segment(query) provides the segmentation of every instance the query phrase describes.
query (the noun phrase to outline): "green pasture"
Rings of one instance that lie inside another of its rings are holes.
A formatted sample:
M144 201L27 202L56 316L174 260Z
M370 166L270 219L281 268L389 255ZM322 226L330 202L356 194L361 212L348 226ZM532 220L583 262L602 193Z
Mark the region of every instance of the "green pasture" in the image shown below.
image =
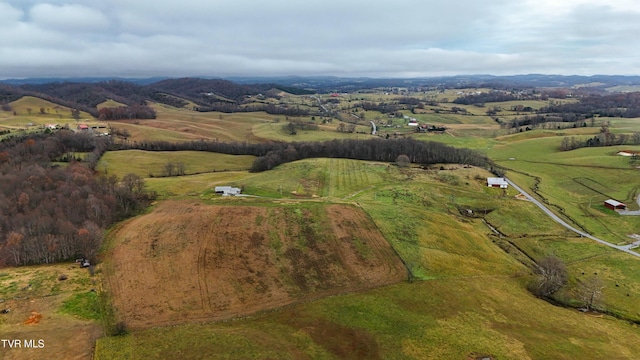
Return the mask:
M226 171L222 172L216 172L175 177L151 178L145 179L146 186L150 190L156 191L162 198L172 197L195 196L204 196L207 192L212 193L215 186L225 186L238 183L245 179L254 175L244 171Z
M636 325L605 315L590 314L550 304L531 295L526 289L532 270L521 263L555 254L567 264L570 283L553 297L561 303L579 306L576 293L589 276L598 276L605 284L601 310L634 321L640 321L640 269L638 259L568 232L528 201L516 199L517 191L486 188L487 170L451 165L435 166L430 170L400 168L392 164L340 159L310 159L283 164L263 173L247 173L253 158L206 153L121 151L106 153L97 170L122 175L132 171L144 177L160 174L166 161L184 162L188 173L233 170L177 177L146 179L147 186L165 198L191 196L206 200L217 199L212 187L226 184L241 187L244 193L263 197L224 200L259 206L282 206L281 197L292 207L310 206L304 201L352 202L364 209L412 273L413 281L294 305L227 322L193 324L131 332L126 335L99 339L95 359L212 358L298 358L471 359L489 357L496 359L527 359L634 358L640 349ZM609 196L636 208L632 199L640 193L637 171L627 158L614 155L621 149L640 150L638 146L587 148L564 152L558 150L563 137L593 137L600 126L570 129L544 129L508 134L485 114L487 109L500 105L499 118L517 116L509 109L516 104L537 108L548 104L542 101L516 101L464 107L473 115L423 113L412 115L421 123L452 126L446 134L412 134L411 129L379 128L383 132L405 132L415 138L480 150L507 169L507 176L528 191L537 185L539 194L551 204L550 208L597 236L617 244L634 241L627 235L640 232L640 217L621 217L601 204ZM368 125L356 128L367 134L345 134L335 131L340 121L322 125L319 131L300 131L292 137L282 129L286 117L259 113L201 113L154 104L159 119L117 123L131 132L131 139L181 141L200 138L222 141L318 141L339 138L370 138ZM340 106L350 106L356 101L391 101L398 96L374 93L342 96ZM640 130L637 119L610 119L612 132L629 133ZM365 112L365 120L404 124L404 119L390 119L378 112ZM316 106L315 99L285 95L284 101L291 105ZM451 101L458 96L453 89L445 92L413 95ZM497 228L504 236L495 235L480 218ZM458 105L444 102L441 109Z
M243 188L246 194L275 198L320 197L326 196L327 170L327 165L330 159L309 159L280 165L280 166L273 170L255 174L232 184Z
M425 141L432 141L441 143L460 148L470 148L485 153L496 144L496 141L489 137L475 136L458 136L461 132L454 129L455 130L447 130L447 132L442 134L434 133L416 133L411 135L413 138ZM462 133L466 133L463 130Z
M497 145L489 150L489 156L497 161L499 165L511 170L508 175L517 172L540 178L539 193L549 202L553 204L552 209L563 212L571 221L580 225L593 234L613 243L627 243L631 240L628 235L639 232L640 218L636 216L620 216L604 207L603 201L611 198L627 203L630 209L638 209L635 200L640 191L640 184L637 180L639 170L634 167L629 158L616 155L618 151L625 149L637 149L637 146L623 146L588 148L583 148L570 151L559 151L561 137L530 138Z
M530 270L501 248L500 241L511 243L529 256L537 259L554 253L566 262L570 273L570 285L556 295L559 301L575 304L575 292L588 273L597 272L605 278L604 308L614 314L638 320L640 288L634 282L640 275L635 258L570 234L549 219L536 206L514 197L516 191L487 188L484 181L490 174L484 170L453 165L435 166L433 170L399 168L394 165L343 159L308 159L282 165L264 173L228 172L146 180L150 188L164 190L167 196L198 195L208 197L214 185L241 185L245 193L277 198L303 199L318 196L329 200L357 202L369 215L411 271L414 281L298 304L232 321L206 324L193 324L131 332L127 335L101 338L96 345L96 359L209 358L383 358L387 359L466 358L489 356L496 358L568 359L583 358L629 358L640 350L636 326L608 316L587 314L571 309L555 306L534 297L526 291L526 284L532 279ZM466 215L466 209L472 209L477 216L483 216L508 237L498 239L480 219ZM515 147L532 142L556 140L556 138L533 138L499 144L504 148ZM532 186L533 178L515 172L512 178L524 186ZM242 202L265 206L277 206L264 199L245 198ZM557 154L557 161L572 161ZM611 338L627 340L612 344ZM584 157L599 156L588 152Z
M97 169L101 174L110 175L115 174L120 178L129 173L133 173L142 177L162 177L166 163L182 163L185 167L185 174L193 174L224 171L233 171L248 170L256 157L248 155L231 155L200 151L154 151L132 150L121 150L119 151L109 151L104 154L99 163Z
M378 358L391 359L464 359L490 356L499 359L528 359L627 358L640 351L636 327L609 317L598 317L554 306L533 297L521 288L521 279L491 275L397 284L364 292L332 297L259 314L235 321L206 324L194 324L138 331L121 336L98 339L94 359L154 359L179 358L183 359L224 358L228 359L265 358L291 359L299 358L336 359ZM626 339L612 343L611 339Z

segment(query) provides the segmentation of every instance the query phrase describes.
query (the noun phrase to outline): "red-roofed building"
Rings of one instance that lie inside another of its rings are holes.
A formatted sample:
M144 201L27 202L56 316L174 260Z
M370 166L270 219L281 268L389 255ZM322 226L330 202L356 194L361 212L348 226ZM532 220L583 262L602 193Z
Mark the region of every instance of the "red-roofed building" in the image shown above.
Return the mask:
M625 204L612 199L611 199L604 201L604 205L608 208L612 209L613 210L626 210L626 206Z

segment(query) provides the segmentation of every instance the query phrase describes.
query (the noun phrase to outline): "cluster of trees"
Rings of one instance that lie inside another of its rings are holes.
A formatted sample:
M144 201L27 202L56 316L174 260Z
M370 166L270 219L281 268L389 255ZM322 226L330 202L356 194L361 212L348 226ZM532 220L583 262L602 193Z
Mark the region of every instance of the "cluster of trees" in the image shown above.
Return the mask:
M580 139L565 137L562 140L560 147L561 150L566 151L584 147L592 147L609 146L630 144L631 145L640 145L640 132L635 132L631 135L627 134L615 134L610 131L608 125L602 125L599 133L593 137L585 140Z
M226 113L245 112L256 112L263 111L269 114L277 115L296 116L307 116L310 114L309 110L298 106L295 107L283 106L272 104L238 105L238 103L230 102L218 101L205 106L198 106L195 110L202 112L209 112L214 111Z
M469 149L456 148L435 142L424 142L408 138L403 139L335 140L320 142L302 142L289 144L284 148L270 151L265 155L256 159L252 165L251 171L257 172L269 170L283 163L302 159L323 157L334 158L343 158L374 161L393 162L401 155L409 156L410 162L424 165L438 163L457 163L485 167L490 167L491 163L485 155Z
M152 151L182 151L186 150L214 152L219 153L235 155L245 155L264 156L270 151L278 150L286 148L287 143L279 142L256 143L240 142L223 142L203 140L195 140L188 142L181 142L177 143L165 141L133 142L120 142L111 146L111 150L127 150L134 149Z
M284 125L283 124L283 129L291 135L296 135L298 130L309 130L314 131L319 129L319 127L316 123L312 121L293 120Z
M378 111L384 114L392 113L396 113L402 110L406 107L397 102L378 102L362 101L359 106L365 110L370 111Z
M409 156L412 163L422 164L445 163L461 163L488 168L493 166L487 156L476 151L463 148L457 148L435 142L423 142L409 138L395 139L377 139L361 140L350 139L319 142L295 142L291 143L277 142L260 143L256 144L244 142L223 142L199 140L189 142L173 143L164 141L119 143L113 145L111 149L135 149L151 151L179 151L188 150L213 152L236 155L253 155L258 157L252 166L252 171L262 171L269 170L280 164L301 159L321 157L354 159L389 162L394 162L398 156L404 154Z
M357 125L352 123L347 125L344 123L340 123L337 128L336 130L339 132L346 133L354 133Z
M167 177L176 176L181 176L185 175L186 168L184 163L180 162L175 163L171 162L167 162L164 167L162 175Z
M133 105L131 106L109 107L101 108L98 112L98 118L101 120L110 120L133 119L156 119L156 112L150 107L146 105Z
M188 103L188 102L178 97L159 92L152 94L151 99L156 102L166 104L175 107L180 108L184 107L189 104Z
M0 143L0 235L0 266L46 263L70 259L78 256L93 257L101 245L104 229L117 220L133 215L152 201L153 195L145 192L143 180L135 175L127 175L122 180L114 176L106 178L96 178L88 167L76 162L64 167L53 165L51 161L69 151L95 150L83 134L75 134L64 130L53 134L41 134L9 139Z
M535 127L541 124L549 123L554 122L563 122L567 123L574 122L572 123L580 122L586 126L585 122L587 118L584 114L566 113L559 113L557 114L545 114L529 115L517 118L514 119L506 123L502 123L503 127L512 128L517 128L525 126Z
M640 117L640 92L632 93L621 93L610 95L601 95L593 94L582 97L579 101L574 103L554 104L539 109L538 113L544 113L555 114L563 117L567 114L573 114L576 119L584 119L596 116L609 117L620 117L627 118Z

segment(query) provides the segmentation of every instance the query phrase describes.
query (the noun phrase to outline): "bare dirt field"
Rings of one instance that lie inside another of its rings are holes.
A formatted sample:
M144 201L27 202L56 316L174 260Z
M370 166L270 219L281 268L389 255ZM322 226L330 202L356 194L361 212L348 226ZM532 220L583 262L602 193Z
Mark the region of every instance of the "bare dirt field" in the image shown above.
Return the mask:
M212 321L237 317L302 301L399 282L407 278L407 270L365 212L353 206L315 204L294 207L222 206L207 205L192 201L165 201L148 214L127 221L111 233L113 247L105 268L105 282L110 290L119 320L124 321L129 328L136 329L189 322Z

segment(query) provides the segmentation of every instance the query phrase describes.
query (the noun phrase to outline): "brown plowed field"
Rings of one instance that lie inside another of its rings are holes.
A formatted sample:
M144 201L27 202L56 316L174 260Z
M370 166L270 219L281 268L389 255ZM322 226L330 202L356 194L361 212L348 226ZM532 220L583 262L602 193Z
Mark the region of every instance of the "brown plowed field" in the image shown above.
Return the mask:
M262 310L334 294L360 290L401 281L407 278L406 269L366 213L353 206L315 204L300 208L290 207L213 206L190 201L166 201L157 206L152 213L132 219L119 227L111 235L115 245L106 268L106 277L118 315L129 327L134 329L196 321L211 321L246 315Z

